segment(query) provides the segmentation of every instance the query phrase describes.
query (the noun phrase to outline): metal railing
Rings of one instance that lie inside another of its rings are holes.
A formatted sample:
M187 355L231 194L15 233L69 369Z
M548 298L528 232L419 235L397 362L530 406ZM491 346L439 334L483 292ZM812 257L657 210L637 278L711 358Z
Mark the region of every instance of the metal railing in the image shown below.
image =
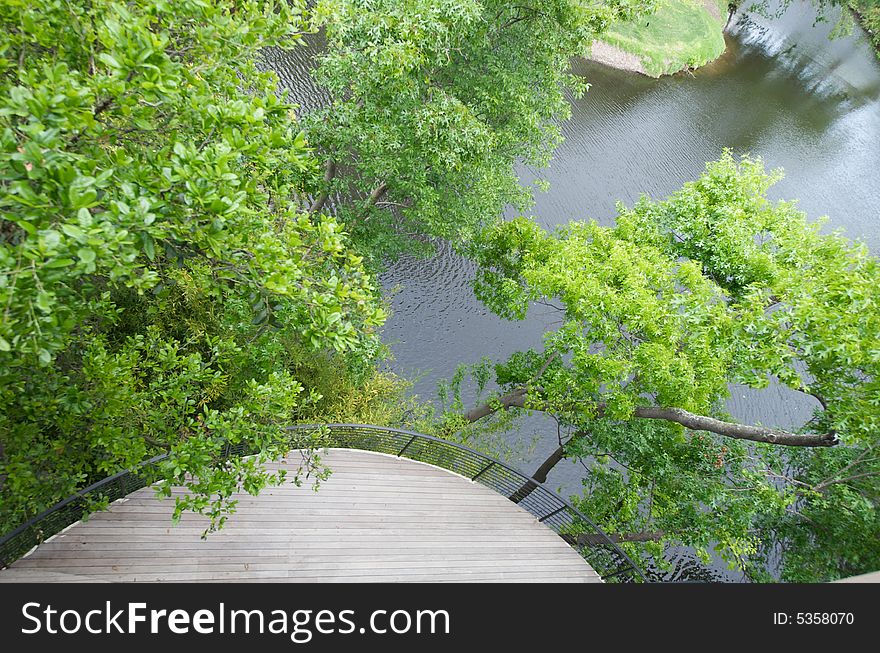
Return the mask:
M30 550L107 503L114 501L148 485L156 479L157 464L168 457L168 454L162 454L146 461L133 470L123 471L97 482L64 499L11 531L0 538L0 569L7 567Z
M353 424L329 424L325 425L297 425L286 428L291 434L291 447L308 440L308 435L319 431L325 434L323 446L355 449L388 454L434 465L455 473L496 491L529 512L576 549L604 580L615 582L646 582L645 576L625 552L589 518L578 511L566 500L539 482L498 460L463 445L431 436L399 429ZM157 480L158 463L168 457L164 454L148 460L135 470L125 471L98 482L67 498L0 538L0 565L6 567L34 547L79 520L99 505L116 500ZM228 451L229 455L245 455L251 451Z
M483 485L508 498L533 515L542 523L556 532L579 552L604 580L618 582L646 582L646 578L638 567L624 551L591 520L576 509L558 494L539 482L503 462L461 444L427 435L399 429L351 424L331 424L324 427L329 429L332 446L379 452L431 464L458 474ZM292 430L312 430L323 428L316 425L301 425L288 428ZM579 539L590 543L583 545L578 544Z

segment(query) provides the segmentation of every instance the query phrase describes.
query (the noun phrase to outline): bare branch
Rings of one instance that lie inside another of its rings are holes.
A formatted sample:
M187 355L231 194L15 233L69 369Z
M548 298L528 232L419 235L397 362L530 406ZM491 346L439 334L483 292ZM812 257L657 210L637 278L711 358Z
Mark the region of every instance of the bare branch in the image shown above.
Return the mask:
M666 534L662 531L646 531L635 533L618 533L608 534L608 539L615 543L624 542L639 542L660 541ZM600 546L609 543L605 536L598 534L588 534L578 534L576 544L584 546Z
M369 220L369 211L371 207L375 206L380 199L385 195L388 189L388 183L383 182L373 190L364 205L364 209L359 218L365 221L365 222Z
M166 451L171 451L171 446L165 443L161 442L157 440L151 436L146 434L141 434L144 441L151 445L155 447L160 448Z
M840 442L835 434L796 434L777 429L757 426L750 426L727 422L704 416L694 414L679 408L649 407L637 407L634 411L634 416L645 419L663 420L678 423L690 429L712 432L726 437L787 446L818 447L834 446ZM600 405L599 412L604 412L604 405Z
M852 462L847 465L837 473L814 486L812 489L818 492L830 485L834 484L834 480L845 474L855 467L864 463L876 461L878 458L865 459L873 450L876 445L870 445L855 458Z
M534 300L535 303L541 305L551 308L557 311L564 312L566 311L566 308L564 307L557 306L551 302L542 300Z
M540 369L535 376L531 379L531 383L533 383L540 379L549 366L558 356L559 352L555 352L547 358Z
M788 446L813 447L825 447L837 445L839 441L835 433L817 434L797 434L777 429L760 426L742 425L692 413L676 407L641 406L634 409L633 416L642 419L662 420L677 423L693 430L705 431L732 438ZM525 408L528 396L528 388L523 387L469 410L464 416L470 423L488 416L502 409L506 410L513 407ZM598 402L592 409L599 418L604 416L606 405ZM539 403L531 402L528 406L535 410L543 410ZM539 395L541 389L536 389Z
M367 201L367 206L368 208L374 205L384 196L388 189L388 183L383 182L372 191Z
M828 409L827 402L825 398L818 394L809 390L807 387L803 386L797 389L798 391L804 394L811 396L817 400L821 405L824 411Z
M410 208L409 204L397 202L387 201L379 201L375 203L375 206L383 208L390 207L406 208Z
M876 471L871 472L865 472L841 478L837 478L823 482L814 487L813 490L817 492L821 492L833 485L838 484L842 484L860 478L875 476L880 476L880 472Z

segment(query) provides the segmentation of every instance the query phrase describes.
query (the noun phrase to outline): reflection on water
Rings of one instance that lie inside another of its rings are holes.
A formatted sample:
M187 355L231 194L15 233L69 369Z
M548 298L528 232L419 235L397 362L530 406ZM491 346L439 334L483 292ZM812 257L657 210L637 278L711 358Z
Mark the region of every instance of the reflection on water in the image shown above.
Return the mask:
M678 548L666 551L665 558L670 565L670 570L660 569L652 565L643 571L650 582L674 582L707 583L728 582L735 579L727 577L721 570L710 568L696 560L692 552L683 548Z
M717 62L693 73L656 80L612 70L586 61L574 62L573 69L593 85L585 97L572 103L572 119L563 125L564 141L547 170L520 170L524 184L542 178L551 182L550 192L537 194L532 214L546 228L575 219L594 218L608 224L614 217L616 200L632 203L642 193L661 199L701 173L706 161L717 159L724 148L762 156L770 167L784 167L787 177L770 191L774 198L797 199L811 218L830 215L829 228L843 228L849 237L863 239L875 253L880 250L880 66L862 33L834 40L827 39L835 18L815 26L815 13L807 3L795 3L781 17L739 16L730 28L727 53ZM450 377L459 363L472 363L487 355L500 360L516 350L540 346L542 334L559 318L552 309L536 305L524 322L505 322L493 316L474 299L469 286L473 267L444 248L431 261L403 259L383 276L383 285L392 295L393 313L383 333L394 354L393 370L418 380L415 390L426 400L436 396L437 380ZM785 389L773 387L759 392L735 387L728 409L737 419L789 426L802 423L812 410L810 401ZM268 51L266 58L304 111L326 99L308 77L309 60L322 45L314 38L308 47L289 52ZM555 427L547 418L533 417L511 439L529 443L536 434L540 439L524 468L535 467L555 446ZM578 492L583 468L565 461L552 473L548 483L566 493ZM685 555L676 564L685 578L703 578ZM722 577L717 569L704 578Z

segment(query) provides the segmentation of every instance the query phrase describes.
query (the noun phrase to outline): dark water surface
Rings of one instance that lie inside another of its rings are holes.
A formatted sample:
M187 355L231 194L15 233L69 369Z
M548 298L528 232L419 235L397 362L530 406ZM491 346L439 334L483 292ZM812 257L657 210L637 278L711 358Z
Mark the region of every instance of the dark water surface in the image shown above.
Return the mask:
M814 25L815 14L808 4L795 4L780 17L740 16L729 28L727 53L716 63L690 74L653 80L583 61L574 62L573 70L592 84L589 93L572 103L572 118L562 127L565 138L548 170L521 170L523 184L541 178L550 181L550 192L536 194L533 217L547 228L574 219L594 218L607 224L613 220L616 200L631 204L642 193L661 199L701 173L706 161L717 159L725 148L763 157L769 167L784 167L787 177L770 191L773 198L796 199L811 218L829 215L828 229L842 229L849 237L863 240L877 254L880 246L880 64L859 28L850 36L829 41L830 21ZM471 264L444 250L430 260L403 259L381 278L393 311L383 333L394 355L391 369L408 378L419 377L414 389L423 399L435 399L438 380L451 377L459 363L474 363L486 355L498 360L518 350L540 346L542 335L558 318L552 310L537 305L524 322L506 322L492 315L473 298L469 283L474 274ZM740 421L798 425L813 410L809 400L777 387L758 392L736 388L728 409ZM293 53L269 53L269 62L305 107L321 101L320 93L307 78L309 50L301 49ZM555 447L556 427L551 420L535 416L510 440L525 447L514 463L530 471ZM565 462L552 473L549 483L567 493L577 492L584 468Z

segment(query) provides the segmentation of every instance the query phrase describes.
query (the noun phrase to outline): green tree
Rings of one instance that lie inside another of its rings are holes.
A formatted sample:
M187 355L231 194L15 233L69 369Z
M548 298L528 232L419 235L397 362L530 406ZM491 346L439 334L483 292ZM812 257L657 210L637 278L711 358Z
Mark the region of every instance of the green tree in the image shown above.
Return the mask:
M585 52L595 36L615 20L643 9L652 3L622 0L604 2L568 0L510 2L495 0L320 0L313 11L313 22L326 36L327 48L316 69L316 80L329 91L330 103L306 118L307 134L324 162L325 174L309 210L314 214L326 209L328 198L338 193L346 199L335 207L363 252L377 259L409 249L423 250L431 237L467 242L485 221L498 217L507 204L525 208L531 193L520 185L514 167L517 162L544 166L560 138L559 123L569 115L564 89L579 93L586 87L582 80L567 73L569 59Z
M336 386L369 381L379 346L375 330L385 317L371 280L336 219L297 212L295 199L319 170L288 105L276 95L275 76L254 66L263 46L295 47L302 22L299 3L282 0L241 0L219 3L196 0L9 0L0 6L0 254L0 524L8 527L91 481L165 451L171 454L161 473L169 481L188 484L195 492L177 505L206 513L219 525L234 505L227 497L237 488L252 492L281 479L260 469L260 461L287 450L282 425L330 409L311 376L315 369L340 371ZM261 452L257 457L223 460L229 446Z
M511 408L544 411L556 417L568 435L535 475L542 478L563 456L581 459L589 469L580 506L621 541L649 541L648 550L659 555L666 545L688 545L707 557L714 546L733 564L749 570L778 543L786 553L782 575L789 579L827 578L876 568L880 560L876 446L880 421L880 265L863 247L836 234L824 235L792 203L767 201L766 192L779 173L766 174L760 159L736 161L728 154L663 202L643 198L630 209L620 206L616 227L603 227L593 222L574 222L550 234L525 218L490 225L471 249L480 267L474 286L478 297L497 314L510 319L523 319L532 301L555 302L564 324L545 335L542 349L517 353L494 368L501 391L487 402L449 419L448 428L474 423ZM816 407L813 417L797 431L733 422L723 409L733 383L764 389L772 380L810 397Z

